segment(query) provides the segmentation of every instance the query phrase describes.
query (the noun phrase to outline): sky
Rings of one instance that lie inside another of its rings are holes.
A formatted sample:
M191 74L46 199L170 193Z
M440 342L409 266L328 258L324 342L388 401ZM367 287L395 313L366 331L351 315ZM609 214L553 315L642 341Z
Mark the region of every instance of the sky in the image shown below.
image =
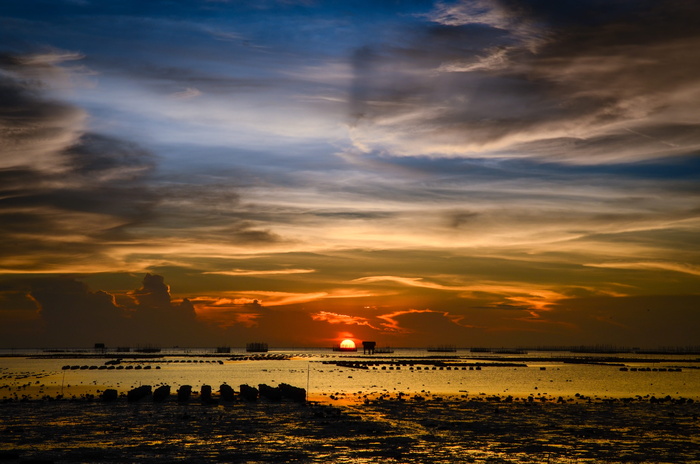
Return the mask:
M591 345L650 347L699 345L700 315L700 3L689 0L257 0L28 0L0 3L0 347L81 347L103 342L109 346L240 346L259 340L275 347L326 347L345 339L376 341L379 346L521 347Z

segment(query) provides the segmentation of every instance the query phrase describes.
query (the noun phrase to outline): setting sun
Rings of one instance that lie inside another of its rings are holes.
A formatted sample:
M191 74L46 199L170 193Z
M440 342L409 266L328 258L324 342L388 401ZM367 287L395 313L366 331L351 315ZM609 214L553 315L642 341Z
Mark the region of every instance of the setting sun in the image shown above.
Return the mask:
M355 350L356 346L353 340L349 339L345 339L339 345L342 350Z

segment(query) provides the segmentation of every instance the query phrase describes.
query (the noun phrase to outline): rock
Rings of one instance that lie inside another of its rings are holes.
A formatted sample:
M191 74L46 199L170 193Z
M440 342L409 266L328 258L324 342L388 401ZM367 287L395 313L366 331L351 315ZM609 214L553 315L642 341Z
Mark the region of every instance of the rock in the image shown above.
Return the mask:
M156 402L162 402L168 399L170 395L171 386L167 385L163 385L155 389L153 396L153 401Z
M188 402L191 396L192 389L192 385L181 385L177 392L178 398L178 402Z
M259 384L258 388L259 388L260 397L268 400L269 401L278 402L282 400L282 393L279 388L275 387L271 387L265 384Z
M242 384L240 387L240 395L243 400L251 402L257 401L259 393L257 389L246 384Z
M144 398L152 393L152 387L149 385L143 385L131 390L127 394L127 401L132 402L138 401Z
M234 391L232 387L226 384L222 384L220 387L219 392L220 396L223 401L233 401L235 400Z
M302 403L306 402L306 390L303 388L293 386L285 383L281 383L278 388L281 392L283 397L292 401Z
M118 399L118 391L115 389L107 389L102 393L101 398L103 401L108 402L114 401Z

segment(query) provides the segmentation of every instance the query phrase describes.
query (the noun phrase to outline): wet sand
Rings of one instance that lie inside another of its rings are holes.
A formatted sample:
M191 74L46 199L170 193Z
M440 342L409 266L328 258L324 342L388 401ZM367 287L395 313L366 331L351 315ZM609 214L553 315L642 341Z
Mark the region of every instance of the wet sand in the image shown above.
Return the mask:
M130 403L123 397L113 402L104 402L98 399L6 401L0 405L0 462L111 463L136 462L154 463L169 462L300 463L601 463L617 462L654 463L700 463L700 403L678 398L639 398L598 400L578 397L549 400L487 396L470 398L381 394L324 403L269 402L265 400L250 403L238 400L211 405L194 398L188 404L180 404L172 397L163 403L154 403L150 398Z

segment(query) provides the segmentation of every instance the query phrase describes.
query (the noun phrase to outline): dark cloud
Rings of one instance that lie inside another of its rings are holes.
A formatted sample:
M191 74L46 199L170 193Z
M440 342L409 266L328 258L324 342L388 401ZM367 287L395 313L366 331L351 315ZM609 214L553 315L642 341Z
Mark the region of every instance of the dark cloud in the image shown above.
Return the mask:
M3 156L0 162L0 167L5 169L24 168L40 169L54 172L64 169L67 160L55 154L75 142L79 136L85 113L79 109L51 98L45 94L44 79L60 76L62 71L51 63L63 59L61 55L20 56L4 53L0 53L0 103L0 144L3 148Z
M206 338L207 328L197 321L195 310L189 299L185 298L179 303L172 302L169 287L165 284L163 276L147 274L144 278L142 287L129 295L137 302L133 317L133 330L143 340L153 339L154 343L174 345L191 345L195 343L203 343Z
M0 138L5 150L0 169L0 219L3 223L1 242L4 256L15 255L13 260L3 260L3 266L10 268L51 268L71 261L78 255L84 256L99 252L103 240L116 237L125 227L151 219L158 198L144 182L154 166L154 157L134 144L103 135L87 133L82 126L83 111L73 106L50 99L44 83L65 73L55 64L64 59L62 54L45 55L3 55L0 61L5 72L0 75Z
M139 307L158 309L166 309L170 307L170 302L171 298L170 294L170 290L168 286L164 284L164 280L163 276L147 274L144 278L142 287L132 293Z
M90 336L95 342L108 338L113 341L120 332L125 333L127 328L120 309L116 307L111 295L103 291L92 292L84 283L68 278L48 278L30 282L29 294L41 307L40 313L43 321L46 325L46 340L49 344L66 343L79 346L89 344Z
M27 329L25 340L15 340L11 333L1 330L2 336L24 346L91 346L96 342L106 343L111 346L147 344L164 345L187 345L192 346L204 344L210 339L213 333L206 325L197 320L193 305L189 300L173 301L162 276L147 274L143 280L141 288L126 294L112 294L102 291L93 291L84 282L72 277L47 277L6 280L0 284L0 313L5 316L10 328L20 318L11 311L35 312L38 316L31 322L31 330Z
M570 334L575 343L610 343L615 340L624 340L624 344L648 347L690 345L696 343L695 329L700 321L700 314L697 309L700 304L700 297L696 295L657 294L644 296L619 298L605 297L581 298L561 301L552 312L543 315L550 320L574 325L578 329Z
M458 2L442 5L432 17L440 26L415 25L412 33L399 44L387 41L360 48L351 58L355 76L350 94L350 123L357 128L357 141L364 146L388 145L398 154L471 155L487 150L493 156L525 155L588 163L635 160L696 152L700 146L699 123L693 115L688 97L698 94L696 53L700 39L694 24L700 16L700 6L688 1L619 2L611 9L607 2L526 2L505 0L496 2Z
M360 211L318 211L313 214L316 216L327 218L345 219L354 220L389 219L397 214L393 212L382 212Z

